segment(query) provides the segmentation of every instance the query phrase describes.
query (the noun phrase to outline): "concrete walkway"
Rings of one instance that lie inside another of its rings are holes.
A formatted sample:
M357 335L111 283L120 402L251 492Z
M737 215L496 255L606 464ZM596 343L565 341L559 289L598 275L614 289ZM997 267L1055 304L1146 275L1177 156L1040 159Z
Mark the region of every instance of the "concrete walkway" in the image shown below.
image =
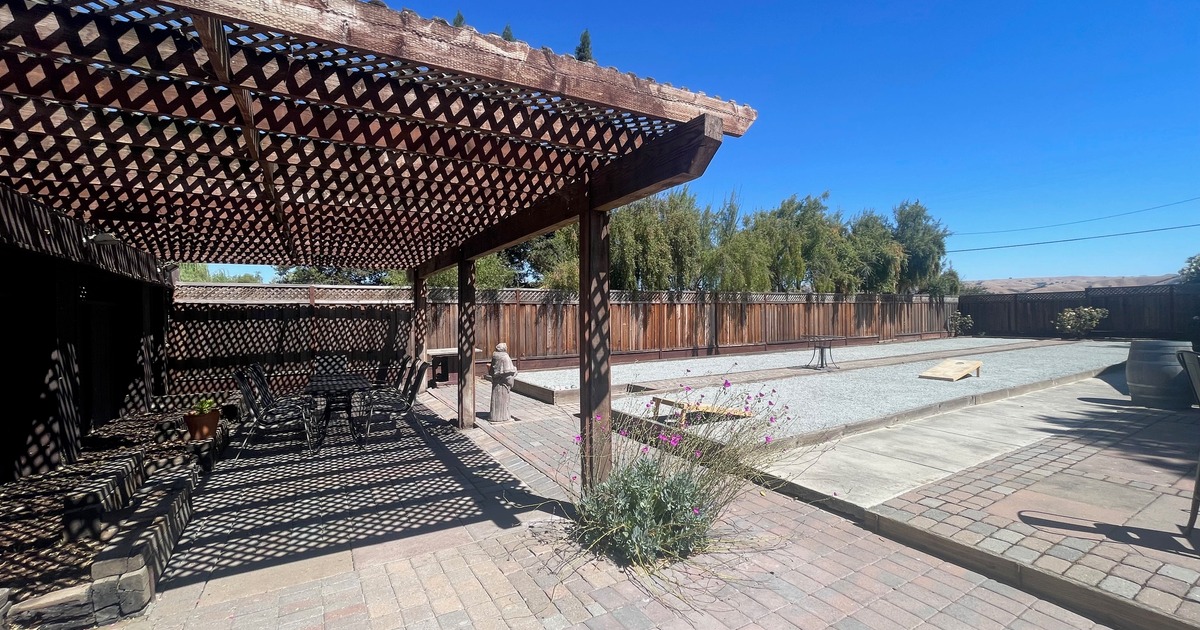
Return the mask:
M772 470L791 492L860 518L877 531L1053 597L1079 609L1091 609L1125 620L1134 627L1184 627L1200 624L1200 554L1194 541L1183 536L1200 438L1200 413L1151 410L1130 406L1120 371L1109 375L846 438L819 453L796 451L791 461Z

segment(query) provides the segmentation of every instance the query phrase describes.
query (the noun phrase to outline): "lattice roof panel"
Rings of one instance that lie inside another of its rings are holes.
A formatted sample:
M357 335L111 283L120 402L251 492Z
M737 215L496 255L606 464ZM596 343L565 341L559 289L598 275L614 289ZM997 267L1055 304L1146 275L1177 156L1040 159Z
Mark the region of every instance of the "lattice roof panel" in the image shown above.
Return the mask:
M752 109L461 28L353 0L174 0L167 2L112 0L0 0L0 183L104 230L167 261L333 265L375 268L416 267L523 213L698 116L716 116L726 134L741 135L755 119Z

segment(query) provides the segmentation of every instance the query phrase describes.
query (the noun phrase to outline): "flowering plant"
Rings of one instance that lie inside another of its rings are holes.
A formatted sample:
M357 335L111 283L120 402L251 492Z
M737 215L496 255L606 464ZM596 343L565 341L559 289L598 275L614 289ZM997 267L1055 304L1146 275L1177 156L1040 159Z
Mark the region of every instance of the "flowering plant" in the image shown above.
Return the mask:
M588 549L607 555L619 564L653 568L704 551L712 539L712 529L731 502L745 489L747 480L758 480L780 451L772 447L777 425L786 418L787 407L777 405L775 389L751 394L737 392L726 378L706 402L705 395L681 384L680 399L670 401L674 410L665 417L656 415L658 405L647 402L638 414L615 412L617 430L613 436L613 469L608 479L587 490L577 489L574 537Z

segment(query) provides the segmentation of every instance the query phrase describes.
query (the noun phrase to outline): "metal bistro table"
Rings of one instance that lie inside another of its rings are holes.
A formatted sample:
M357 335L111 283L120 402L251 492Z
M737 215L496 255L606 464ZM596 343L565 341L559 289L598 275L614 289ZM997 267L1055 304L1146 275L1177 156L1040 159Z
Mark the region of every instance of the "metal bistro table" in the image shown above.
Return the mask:
M317 374L312 376L304 391L307 394L325 399L325 408L323 418L323 430L327 430L333 410L346 411L348 419L352 409L353 394L370 389L371 383L364 375L352 373L342 373L340 374Z
M808 338L813 344L813 355L806 366L815 369L825 369L830 366L840 369L833 360L832 352L833 342L847 339L841 336L812 336Z

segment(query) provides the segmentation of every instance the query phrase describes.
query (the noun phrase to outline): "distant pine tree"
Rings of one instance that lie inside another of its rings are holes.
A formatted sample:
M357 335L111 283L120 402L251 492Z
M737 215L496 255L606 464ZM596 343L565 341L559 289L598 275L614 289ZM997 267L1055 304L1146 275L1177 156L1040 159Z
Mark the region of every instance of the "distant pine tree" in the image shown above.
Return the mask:
M575 52L575 58L580 61L590 62L594 62L594 58L592 53L591 40L589 31L585 28L580 37L580 41Z
M510 25L506 24L501 36L505 41L513 42L516 41L514 36Z
M456 14L455 18L453 20L452 25L455 27L461 27L465 25L465 18L460 10Z

